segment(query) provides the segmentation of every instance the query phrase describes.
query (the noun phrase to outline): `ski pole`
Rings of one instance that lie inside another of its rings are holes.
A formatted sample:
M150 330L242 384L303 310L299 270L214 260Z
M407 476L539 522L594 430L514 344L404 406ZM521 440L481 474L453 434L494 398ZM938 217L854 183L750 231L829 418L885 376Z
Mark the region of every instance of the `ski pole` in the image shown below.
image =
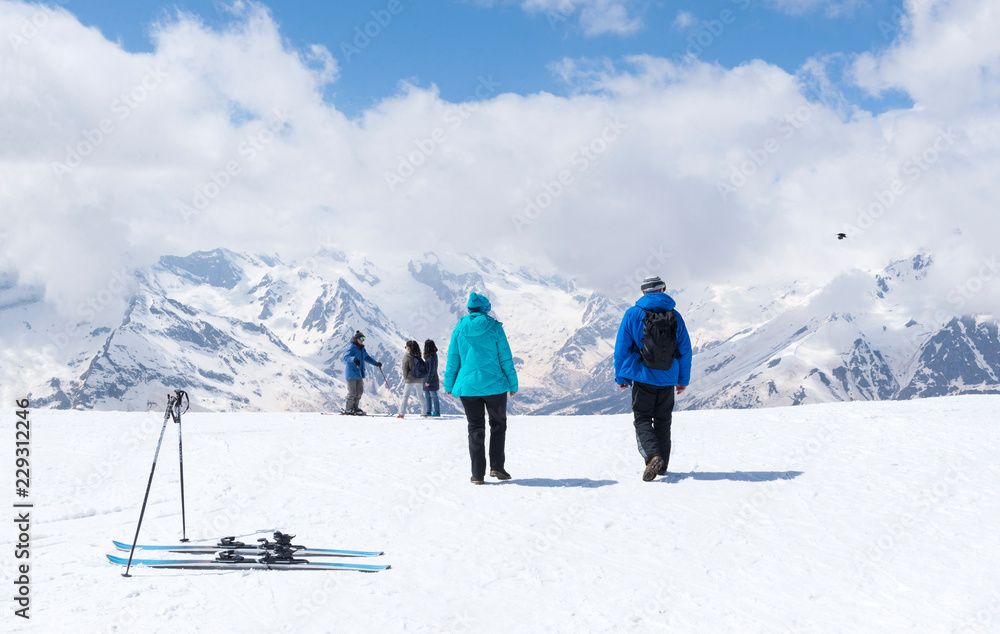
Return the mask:
M186 536L185 500L184 491L183 458L182 433L181 416L182 412L180 408L182 400L185 402L185 413L189 407L189 398L185 391L178 389L175 392L175 397L173 411L173 420L178 424L179 444L179 458L180 490L182 510L182 535L181 542L185 542L189 541Z
M168 402L164 417L163 424L154 455L152 466L144 498L141 509L136 531L129 557L126 572L121 576L130 577L129 572L131 563L134 553L135 547L137 543L140 529L146 507L159 452L161 446L168 420L170 419L175 397L168 394Z
M377 366L379 370L383 377L383 379L386 385L387 389L392 389L388 387L390 386L389 385L382 369L380 366Z

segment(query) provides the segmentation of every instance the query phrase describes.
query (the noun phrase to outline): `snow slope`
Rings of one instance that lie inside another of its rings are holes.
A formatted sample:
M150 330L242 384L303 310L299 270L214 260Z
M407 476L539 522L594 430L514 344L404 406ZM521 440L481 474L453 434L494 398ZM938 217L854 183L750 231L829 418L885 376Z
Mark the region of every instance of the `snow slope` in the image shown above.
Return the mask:
M1000 439L1000 396L980 395L897 402L859 402L739 411L687 411L676 413L671 476L644 483L629 416L511 417L506 465L514 481L471 486L463 419L361 419L305 413L190 413L183 418L188 536L197 541L220 535L263 536L275 528L295 533L307 545L384 550L392 569L378 574L317 572L202 572L135 569L129 580L104 559L113 538L132 539L163 414L37 409L32 418L31 622L15 617L13 600L7 599L0 630L22 632L576 632L589 631L754 632L1000 632L1000 513L996 448ZM181 537L176 425L168 424L139 541L172 542ZM0 575L8 592L13 588L15 525L0 528Z

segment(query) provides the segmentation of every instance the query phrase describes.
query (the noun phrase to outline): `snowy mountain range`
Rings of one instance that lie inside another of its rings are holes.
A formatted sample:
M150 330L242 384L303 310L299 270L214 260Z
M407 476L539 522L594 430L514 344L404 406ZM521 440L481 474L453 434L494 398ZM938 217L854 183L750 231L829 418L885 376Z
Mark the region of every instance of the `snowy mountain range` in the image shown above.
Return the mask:
M97 302L79 322L67 324L36 288L26 287L10 276L0 278L0 342L6 358L1 377L9 400L29 394L36 405L63 408L142 410L161 407L169 390L185 388L198 409L214 411L337 411L346 393L342 355L354 330L364 331L369 354L384 363L384 375L370 367L362 406L370 411L395 412L402 379L399 366L405 340L434 339L441 350L441 371L452 327L463 314L469 291L485 292L508 333L520 379L520 392L511 402L511 413L592 414L628 412L628 395L614 386L612 355L621 315L634 302L581 288L572 280L469 255L429 253L405 262L371 262L366 256L327 250L304 261L285 263L276 255L253 255L218 249L182 257L166 256L149 269L137 271L118 301ZM919 286L933 260L924 254L874 273L853 272L819 289L800 286L669 290L688 326L695 349L691 388L678 402L678 409L747 408L836 401L905 399L955 394L1000 392L1000 339L995 315L955 315L942 324L911 313L899 297ZM458 401L444 398L443 412L458 412Z

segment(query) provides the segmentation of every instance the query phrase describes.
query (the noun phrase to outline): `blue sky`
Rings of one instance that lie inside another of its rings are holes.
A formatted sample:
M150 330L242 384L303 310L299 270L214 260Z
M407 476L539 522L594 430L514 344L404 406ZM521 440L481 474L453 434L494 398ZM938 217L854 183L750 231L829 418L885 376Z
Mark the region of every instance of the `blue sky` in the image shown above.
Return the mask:
M589 33L581 21L581 9L528 11L518 3L441 0L418 2L414 0L353 0L332 2L265 2L290 46L305 51L311 44L323 44L339 62L341 76L326 94L340 111L352 116L397 92L400 80L424 87L436 84L443 99L454 102L472 99L480 76L491 77L502 86L499 90L523 95L545 91L562 96L572 89L551 71L550 65L564 58L610 59L614 63L629 55L646 54L675 60L692 51L701 60L730 68L758 58L794 74L809 58L834 56L833 66L845 64L860 53L884 51L897 34L902 3L874 0L837 9L831 2L793 9L763 2L725 0L625 3L634 31ZM165 3L128 3L82 0L64 4L84 24L93 26L131 52L151 51L150 26L159 21L173 19L179 10L194 14L209 27L223 30L233 17L226 2L191 0ZM874 113L909 103L905 95L890 93L877 99L847 84L840 87L849 100Z

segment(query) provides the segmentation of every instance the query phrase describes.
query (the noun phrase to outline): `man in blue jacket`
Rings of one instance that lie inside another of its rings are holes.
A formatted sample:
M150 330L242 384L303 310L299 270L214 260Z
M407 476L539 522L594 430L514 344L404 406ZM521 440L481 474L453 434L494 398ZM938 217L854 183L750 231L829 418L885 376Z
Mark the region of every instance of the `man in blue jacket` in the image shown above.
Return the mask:
M348 388L348 394L344 413L352 415L365 415L364 411L359 408L360 399L364 391L363 382L365 375L365 362L369 363L381 369L382 363L375 360L365 351L363 343L365 338L361 331L357 331L351 339L344 357L345 365L345 377Z
M472 466L471 483L483 485L486 471L485 438L485 419L488 412L490 428L489 458L491 477L507 481L512 477L504 470L507 395L514 396L518 389L518 381L509 345L501 322L489 316L490 302L485 296L472 292L467 303L469 314L461 319L452 332L444 377L444 390L449 396L453 393L461 398L467 416L469 449Z
M665 291L665 283L658 277L647 277L642 283L643 296L625 312L617 337L614 356L615 364L615 381L623 391L631 386L635 433L639 451L645 462L643 481L650 481L666 473L671 446L671 419L675 396L684 392L689 382L692 352L690 340L683 319L675 310L675 302ZM659 336L675 330L673 337ZM652 334L646 332L647 326L653 330Z

